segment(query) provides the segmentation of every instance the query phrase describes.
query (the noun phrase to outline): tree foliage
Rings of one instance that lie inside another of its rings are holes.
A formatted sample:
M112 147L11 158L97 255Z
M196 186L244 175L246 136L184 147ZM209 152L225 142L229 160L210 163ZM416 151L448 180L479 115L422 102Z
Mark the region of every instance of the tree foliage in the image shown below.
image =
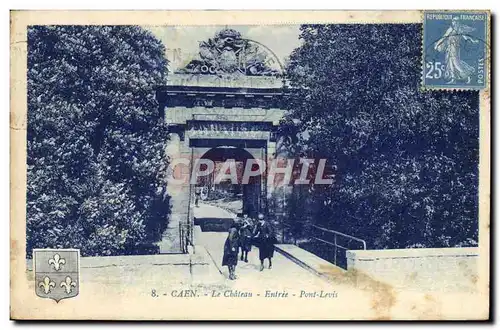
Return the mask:
M287 122L298 122L301 152L317 158L327 158L327 163L336 165L336 183L327 189L316 190L314 200L323 202L324 207L318 208L314 218L323 225L367 240L371 248L436 247L477 245L478 217L478 205L479 101L477 92L433 92L421 90L421 25L364 24L360 25L308 25L300 27L303 44L292 53L288 69L292 89Z
M166 128L161 125L154 87L164 84L167 72L164 46L149 32L137 26L33 26L28 29L28 114L27 255L34 248L80 248L82 255L109 255L137 253L141 246L157 239L167 224L168 203L161 175L165 162L163 151L167 136Z

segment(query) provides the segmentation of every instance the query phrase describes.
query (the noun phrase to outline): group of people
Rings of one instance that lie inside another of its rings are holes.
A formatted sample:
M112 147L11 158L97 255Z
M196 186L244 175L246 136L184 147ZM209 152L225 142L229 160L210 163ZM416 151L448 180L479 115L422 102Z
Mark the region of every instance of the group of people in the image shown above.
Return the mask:
M229 233L224 245L224 253L222 263L223 266L227 266L229 270L229 279L233 280L236 279L235 271L238 260L238 255L241 250L240 260L248 263L248 255L253 245L257 246L259 250L260 267L260 271L264 271L264 263L265 259L269 260L268 268L272 269L272 259L274 252L274 246L276 239L272 225L267 221L261 212L255 225L253 221L247 214L243 214L243 218L239 218L234 221L229 229Z

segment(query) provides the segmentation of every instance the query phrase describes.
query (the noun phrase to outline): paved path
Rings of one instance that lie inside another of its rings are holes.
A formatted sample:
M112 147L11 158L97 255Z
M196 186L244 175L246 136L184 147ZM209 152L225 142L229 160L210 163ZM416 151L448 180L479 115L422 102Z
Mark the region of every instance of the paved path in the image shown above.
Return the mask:
M195 207L194 210L194 217L199 218L235 218L237 215L227 210L225 210L219 207L211 205L201 202L199 202L199 207Z
M270 288L279 288L284 289L283 285L285 277L293 277L295 281L303 283L324 283L325 281L312 273L304 269L279 253L275 252L273 260L273 268L268 270L268 264L266 259L265 264L266 268L261 272L260 269L260 262L258 256L258 248L253 247L248 257L248 263L239 260L237 265L236 272L238 279L234 281L238 288L253 285L259 282L264 283ZM227 267L222 267L223 248L227 233L215 232L204 232L201 236L200 244L205 246L217 267L220 269L227 279L228 273Z
M369 294L364 290L355 287L352 281L342 269L334 266L326 267L325 271L329 274L328 280L302 267L276 251L273 258L273 269L268 269L267 261L264 262L266 267L261 273L257 247L253 247L248 257L248 264L239 260L236 269L237 280L229 280L227 267L222 267L223 246L228 232L213 232L207 231L200 234L197 243L204 246L212 258L215 264L224 275L221 284L235 294L242 293L250 293L254 296L265 298L275 299L277 306L283 306L284 302L297 304L301 302L304 311L310 309L317 311L324 309L339 317L352 313L353 307L359 304L365 306L375 306L371 312L377 312L379 308L385 308L385 303L380 301L384 296L384 292L380 290L378 299ZM200 204L200 206L195 212L199 218L205 217L214 218L234 217L235 215L228 211L211 205ZM229 308L238 308L237 304ZM346 305L346 301L353 302ZM370 312L365 312L365 317Z
M222 267L223 248L225 240L227 236L227 232L203 232L198 240L197 244L204 245L214 262L224 275L226 279L226 285L238 290L242 290L255 291L255 287L256 283L262 284L263 288L261 294L265 295L265 291L268 289L272 291L288 290L292 294L300 295L301 290L320 290L326 288L332 289L330 283L298 265L276 251L273 260L273 268L268 270L268 264L266 259L265 264L266 268L262 272L259 270L260 262L258 256L258 248L253 247L248 257L248 263L239 260L237 265L236 272L238 279L234 281L228 280L228 272L227 267ZM234 217L235 215L221 208L200 203L200 207L194 210L196 218L225 218Z

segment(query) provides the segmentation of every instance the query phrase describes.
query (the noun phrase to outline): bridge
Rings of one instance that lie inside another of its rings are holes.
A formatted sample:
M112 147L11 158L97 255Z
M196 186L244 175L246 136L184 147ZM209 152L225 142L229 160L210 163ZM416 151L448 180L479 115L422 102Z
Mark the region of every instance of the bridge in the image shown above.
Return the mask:
M221 266L223 248L228 226L237 212L203 202L198 207L194 207L196 189L205 189L210 194L231 194L241 196L241 210L254 217L258 213L263 213L278 225L279 241L273 269L259 272L256 251L251 252L249 263L239 263L237 269L240 278L229 285L241 288L256 282L282 289L288 283L314 283L313 287L351 287L369 286L379 291L388 291L388 287L421 290L450 290L458 285L464 291L473 290L478 248L432 249L371 250L362 239L327 228L311 226L309 235L305 241L297 242L289 238L284 209L289 192L285 186L280 188L268 183L266 175L259 175L248 185L215 186L213 175L175 184L167 182L167 192L171 201L168 227L158 245L162 258L188 258L191 275L206 281L215 273L216 283L227 278L227 270ZM166 148L170 165L180 160L183 165L171 169L170 177L190 176L200 160L207 159L217 164L232 159L245 168L249 161L260 160L268 161L287 155L286 144L287 136L280 136L279 123L286 113L284 98L290 91L282 77L280 61L268 48L244 38L236 31L224 28L214 36L213 42L200 43L200 54L183 68L169 75L167 84L157 89L157 98L161 114L171 133ZM204 266L212 275L193 275ZM436 269L443 269L442 278L436 275ZM431 267L435 272L429 274Z
M196 239L196 244L204 247L207 251L213 263L221 273L227 276L227 269L221 265L222 260L224 243L228 235L226 229L236 216L236 214L217 206L204 203L200 203L194 210L195 224L199 224L199 227ZM342 269L337 269L330 263L304 250L290 246L277 244L277 251L273 260L273 269L265 269L266 275L263 276L268 280L275 281L280 281L285 274L293 274L302 280L316 282L318 275L313 268L309 269L303 265L308 265L318 269L322 268L342 272ZM240 278L250 282L259 278L259 269L260 261L258 257L258 248L254 246L249 254L249 261L246 263L240 260L237 267L237 274Z

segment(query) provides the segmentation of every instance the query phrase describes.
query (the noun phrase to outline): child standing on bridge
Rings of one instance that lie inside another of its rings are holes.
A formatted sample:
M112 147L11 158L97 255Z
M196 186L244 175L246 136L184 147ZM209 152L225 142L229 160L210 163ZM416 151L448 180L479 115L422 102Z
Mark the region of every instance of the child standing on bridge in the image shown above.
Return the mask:
M241 257L241 261L248 262L248 254L251 250L252 243L253 229L253 224L246 213L243 214L242 225L240 231L240 239Z
M196 188L195 186L195 207L199 207L199 200L201 196L201 187L197 186Z
M232 280L236 279L235 270L238 260L239 233L239 225L234 221L229 229L228 236L225 242L224 247L224 251L222 263L222 266L227 266L229 271L229 279Z

